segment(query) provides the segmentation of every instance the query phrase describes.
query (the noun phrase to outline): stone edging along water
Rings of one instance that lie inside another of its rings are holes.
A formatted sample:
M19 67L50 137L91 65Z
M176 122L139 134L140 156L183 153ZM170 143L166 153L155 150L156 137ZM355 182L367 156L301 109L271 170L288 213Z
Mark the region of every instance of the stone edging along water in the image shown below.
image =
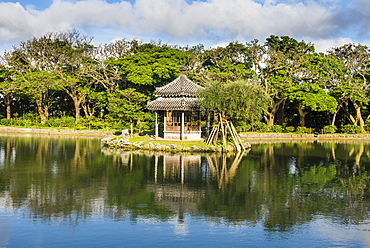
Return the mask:
M235 146L229 145L225 147L219 146L211 146L203 147L195 146L187 147L179 145L174 144L164 145L157 143L155 139L151 141L142 142L144 141L130 143L128 137L121 136L107 135L102 139L102 143L110 148L128 150L146 150L157 151L180 152L235 152L236 150ZM250 149L250 144L247 142L242 143L246 149Z
M109 134L113 133L110 131L88 130L84 130L62 129L51 129L29 128L7 127L0 127L0 134L30 134L53 135L72 135L93 136L100 136L102 137L108 134Z
M199 147L195 146L191 147L185 147L178 145L171 144L166 146L155 143L155 139L153 142L140 142L130 143L127 138L113 139L112 138L113 131L87 130L59 129L46 129L28 128L6 127L0 127L0 134L5 135L52 135L65 135L78 136L101 137L104 144L109 147L115 148L138 149L164 151L187 151L212 152L235 151L234 146L221 147L219 146ZM240 133L240 136L244 142L245 148L250 148L251 144L263 142L275 142L301 140L348 140L366 140L370 141L370 134L324 134L322 135L312 134L268 133Z
M321 134L323 135L315 134L308 134L286 133L240 133L241 138L244 140L263 140L274 139L272 140L281 139L312 139L323 140L327 139L336 140L334 139L341 140L343 139L348 140L370 140L370 134Z

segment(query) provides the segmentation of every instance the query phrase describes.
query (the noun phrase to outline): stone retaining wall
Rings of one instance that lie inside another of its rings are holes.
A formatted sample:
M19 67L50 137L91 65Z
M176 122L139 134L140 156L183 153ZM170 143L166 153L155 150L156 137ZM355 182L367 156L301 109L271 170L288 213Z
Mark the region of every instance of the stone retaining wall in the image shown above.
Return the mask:
M38 134L59 135L75 135L96 136L104 136L113 133L110 131L88 130L82 130L62 129L47 129L27 128L6 127L0 127L0 134Z
M278 133L240 133L241 138L246 141L251 142L255 141L272 140L293 140L297 139L316 140L370 140L370 135L368 134L325 134L321 135L313 134L292 134L286 133L288 134Z

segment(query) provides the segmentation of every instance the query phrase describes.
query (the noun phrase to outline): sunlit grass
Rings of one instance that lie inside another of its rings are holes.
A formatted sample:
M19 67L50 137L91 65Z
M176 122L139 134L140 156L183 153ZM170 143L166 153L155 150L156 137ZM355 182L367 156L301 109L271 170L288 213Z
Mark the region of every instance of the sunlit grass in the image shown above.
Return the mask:
M152 140L150 137L146 136L141 136L137 137L133 137L129 139L129 142L133 143L136 142L146 142L148 141L153 143L157 143L163 145L167 145L172 144L185 147L190 147L194 146L203 147L207 147L207 145L205 142L199 141L174 141L156 140Z

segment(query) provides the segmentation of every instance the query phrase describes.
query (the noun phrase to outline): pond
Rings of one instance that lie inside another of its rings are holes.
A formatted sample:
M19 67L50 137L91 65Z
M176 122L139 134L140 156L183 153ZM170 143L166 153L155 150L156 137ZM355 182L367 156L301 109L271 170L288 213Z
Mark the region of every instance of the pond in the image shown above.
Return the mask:
M103 148L98 138L1 136L0 141L0 247L189 247L193 246L230 247L370 247L370 178L370 142L333 142L306 141L265 144L253 144L251 150L241 154L228 155L216 154L192 154L149 152L140 151L126 152Z

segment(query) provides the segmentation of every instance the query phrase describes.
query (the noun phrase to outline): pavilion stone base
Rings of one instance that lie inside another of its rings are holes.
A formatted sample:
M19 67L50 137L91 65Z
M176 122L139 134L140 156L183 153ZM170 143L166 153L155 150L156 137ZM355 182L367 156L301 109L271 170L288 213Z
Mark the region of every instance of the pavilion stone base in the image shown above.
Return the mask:
M201 140L201 131L193 131L191 132L185 132L184 135L184 139L182 140ZM181 133L172 131L165 131L164 134L164 139L171 139L180 140L181 138Z

